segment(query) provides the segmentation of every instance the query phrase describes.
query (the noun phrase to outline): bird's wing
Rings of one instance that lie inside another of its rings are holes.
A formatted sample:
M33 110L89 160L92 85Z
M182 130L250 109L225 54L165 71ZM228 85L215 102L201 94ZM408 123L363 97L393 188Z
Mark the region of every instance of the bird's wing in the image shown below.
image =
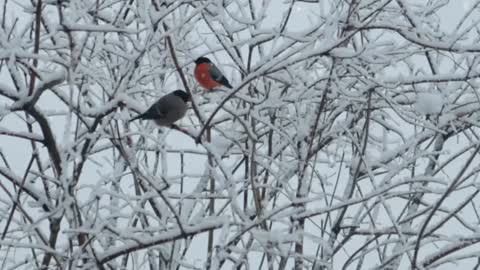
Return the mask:
M149 109L139 116L136 118L149 119L155 119L164 118L168 113L169 108L168 106L168 102L165 102L164 98L162 98L152 105Z
M163 116L155 119L157 124L167 126L165 125L170 125L184 116L186 112L187 108L187 104L179 97L173 95L169 95L171 96L166 97L160 101L158 107L161 114L162 112Z
M158 106L157 107L157 114L162 117L166 116L169 112L171 108L169 107L171 107L169 103L165 103L167 104L161 104Z
M172 104L171 100L173 97L169 95L163 97L159 100L156 103L152 108L154 111L155 118L161 118L166 117L168 113L172 110Z
M209 67L208 71L211 77L214 81L220 82L224 76L221 72L214 64L210 64Z
M232 87L228 81L218 68L212 63L213 64L210 64L208 71L212 79L217 82L229 88L233 88Z

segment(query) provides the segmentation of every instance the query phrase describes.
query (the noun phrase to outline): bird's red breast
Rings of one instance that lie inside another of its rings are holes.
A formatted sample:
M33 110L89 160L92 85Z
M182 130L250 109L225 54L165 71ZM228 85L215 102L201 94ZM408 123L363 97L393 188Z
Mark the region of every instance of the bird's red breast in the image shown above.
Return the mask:
M208 90L221 86L221 84L213 80L209 73L209 64L207 63L204 63L196 65L194 72L194 76L197 81L200 85Z

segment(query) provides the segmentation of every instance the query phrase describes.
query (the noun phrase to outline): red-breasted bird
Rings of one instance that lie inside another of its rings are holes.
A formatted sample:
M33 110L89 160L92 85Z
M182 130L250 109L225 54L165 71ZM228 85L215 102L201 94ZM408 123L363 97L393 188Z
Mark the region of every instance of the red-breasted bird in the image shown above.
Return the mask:
M139 119L148 120L154 120L155 123L160 126L170 126L175 122L183 117L186 113L188 107L187 102L191 100L191 95L183 90L176 90L162 97L156 102L145 112L129 120L129 122L135 120Z
M194 76L198 83L203 87L208 90L212 90L212 89L220 86L224 86L231 89L232 87L228 81L218 68L211 62L211 60L205 57L201 57L195 60L196 66L194 72Z

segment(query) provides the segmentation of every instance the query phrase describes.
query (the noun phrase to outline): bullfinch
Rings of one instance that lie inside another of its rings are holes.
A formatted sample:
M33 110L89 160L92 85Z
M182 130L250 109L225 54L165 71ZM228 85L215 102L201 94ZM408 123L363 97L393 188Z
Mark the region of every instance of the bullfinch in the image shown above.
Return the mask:
M220 86L224 86L230 89L233 88L228 81L218 68L211 62L211 60L205 57L201 57L195 60L196 66L194 72L194 76L198 83L207 90L211 90L215 88Z
M129 120L129 122L139 119L148 120L154 120L155 123L160 126L171 126L175 122L180 119L186 114L187 108L187 104L191 99L190 94L182 90L176 90L162 97L156 102L145 112Z

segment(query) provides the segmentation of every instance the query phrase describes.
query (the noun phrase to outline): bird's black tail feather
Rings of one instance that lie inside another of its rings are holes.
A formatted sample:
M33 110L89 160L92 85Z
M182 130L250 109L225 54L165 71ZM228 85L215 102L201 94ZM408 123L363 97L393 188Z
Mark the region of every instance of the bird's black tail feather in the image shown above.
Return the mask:
M230 89L231 89L233 88L225 77L222 77L221 81L220 82L221 84Z
M138 119L143 119L144 115L145 114L141 114L129 120L128 122L131 122Z

